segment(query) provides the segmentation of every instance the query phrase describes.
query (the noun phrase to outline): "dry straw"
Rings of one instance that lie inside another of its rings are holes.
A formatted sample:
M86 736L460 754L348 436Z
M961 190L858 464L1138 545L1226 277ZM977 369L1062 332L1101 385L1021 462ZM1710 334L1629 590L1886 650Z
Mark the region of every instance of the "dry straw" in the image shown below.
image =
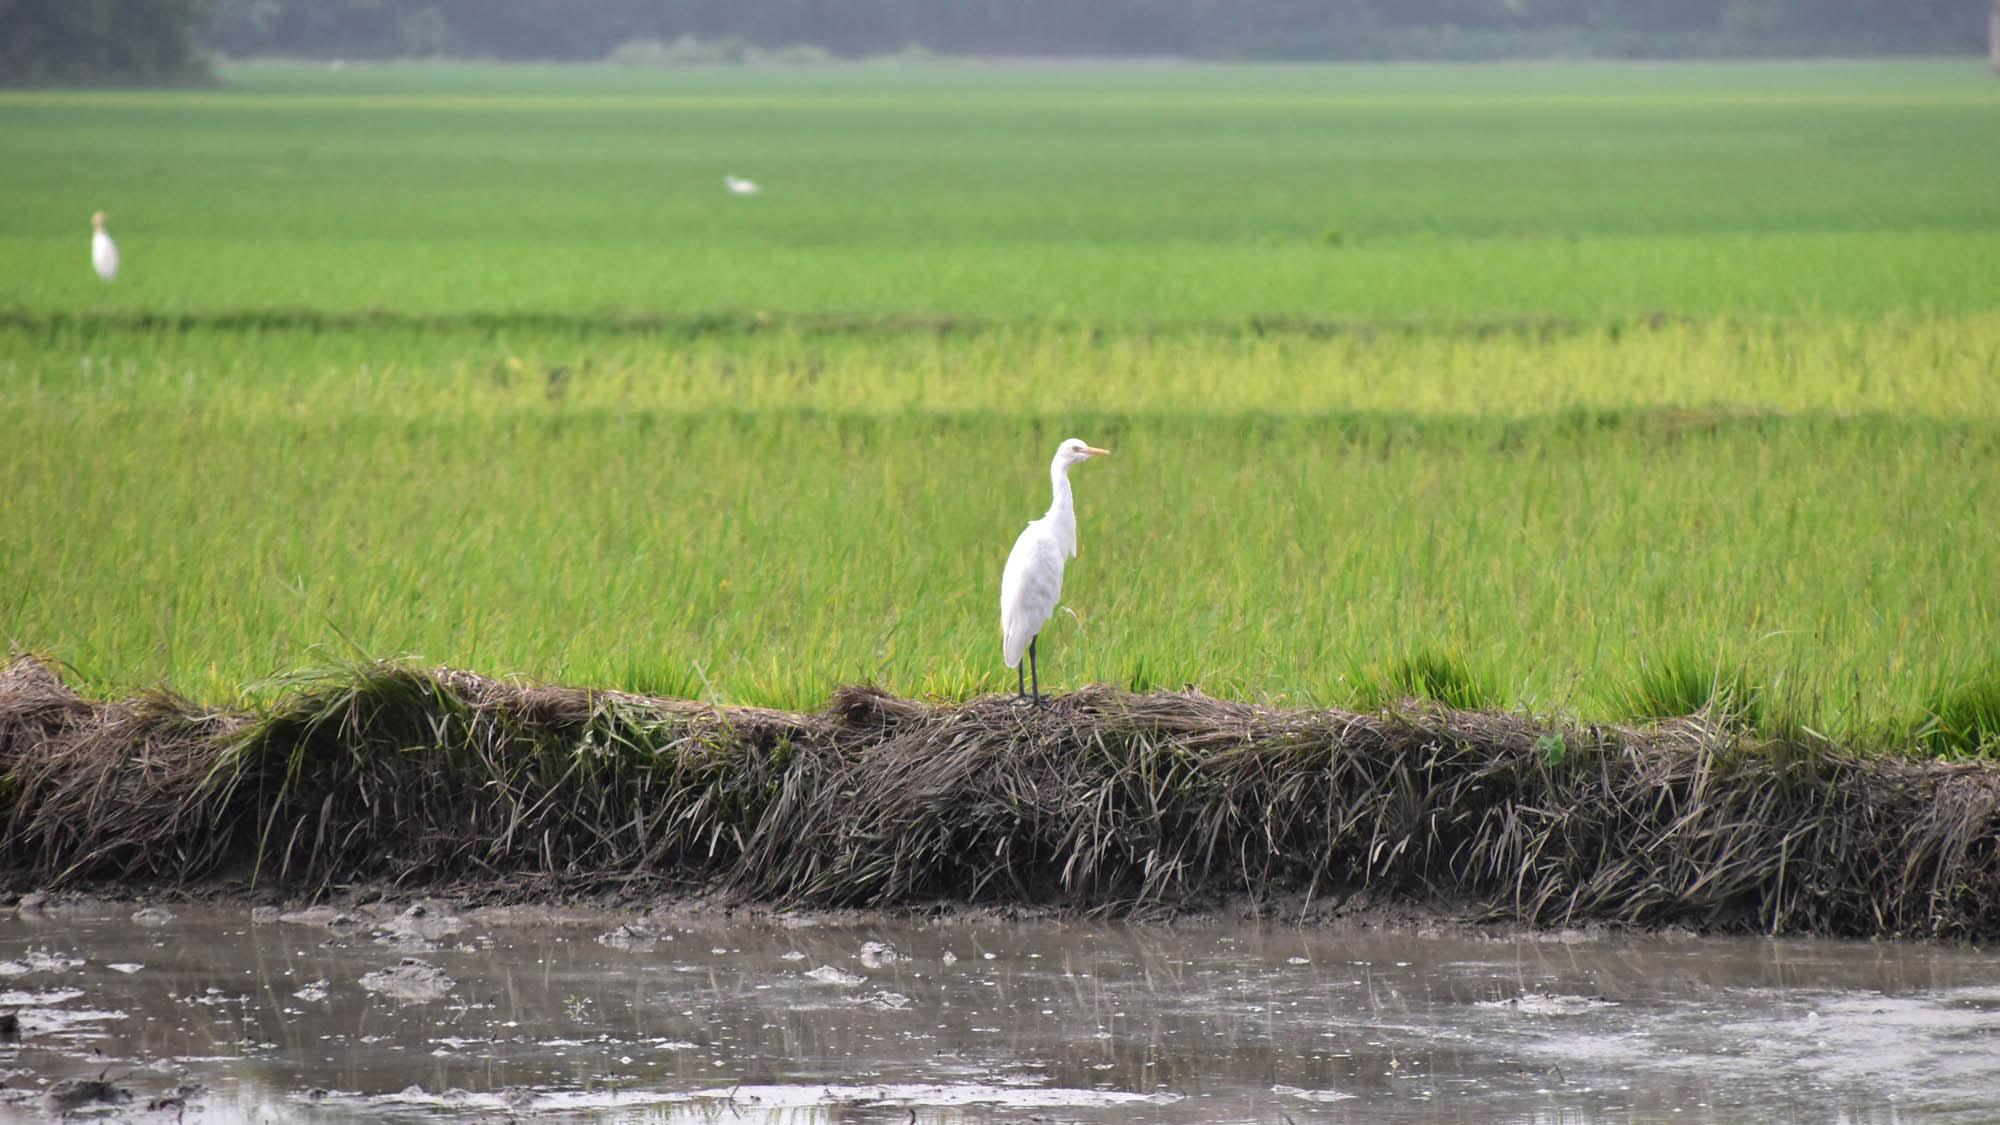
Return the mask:
M712 887L766 902L874 906L951 902L1060 904L1103 913L1169 912L1239 896L1389 894L1473 904L1481 914L1546 926L1588 920L1749 930L1987 938L2000 934L2000 768L1759 741L1694 716L1639 729L1554 724L1523 716L1406 705L1379 713L1273 710L1186 694L1086 689L1035 713L1000 697L938 707L853 687L815 716L704 705L375 663L301 676L258 715L209 713L164 694L103 705L78 699L42 664L20 657L0 673L0 860L21 879L51 886L120 880L173 885L248 878L306 895L360 880L412 886L494 880L543 892Z

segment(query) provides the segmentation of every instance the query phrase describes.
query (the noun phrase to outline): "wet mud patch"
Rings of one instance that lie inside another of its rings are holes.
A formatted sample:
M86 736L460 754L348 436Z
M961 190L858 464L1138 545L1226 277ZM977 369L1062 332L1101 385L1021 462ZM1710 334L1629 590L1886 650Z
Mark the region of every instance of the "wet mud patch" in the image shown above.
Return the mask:
M457 981L434 965L414 958L406 958L393 967L365 974L359 978L359 985L368 991L386 996L401 1003L412 1004L428 1003L444 999L457 987Z
M332 903L350 924L255 921L247 907L179 903L162 926L133 926L130 904L67 917L0 911L0 958L35 962L44 971L0 981L0 997L25 1013L61 1013L65 1024L33 1022L0 1052L9 1092L0 1120L41 1119L57 1082L106 1079L133 1094L117 1111L143 1121L146 1105L178 1098L191 1119L226 1123L316 1113L456 1121L505 1114L647 1121L923 1122L1311 1120L1468 1122L1539 1116L1584 1122L1664 1119L1982 1121L2000 1087L2000 963L1975 951L1938 945L1617 934L1540 935L1315 929L1216 920L1142 926L1082 917L1030 920L973 915L900 919L819 911L806 924L766 914L670 910L488 914L431 900L424 911L464 920L435 950L403 959L376 939L410 902ZM600 941L627 926L653 935L650 948Z
M1616 1002L1600 997L1532 993L1501 1000L1478 1002L1481 1007L1498 1008L1529 1016L1570 1016L1579 1015L1614 1006Z
M843 1114L869 1110L971 1108L998 1110L1089 1110L1174 1105L1185 1097L1174 1092L1142 1095L1121 1092L978 1083L940 1084L886 1083L874 1085L830 1084L743 1084L680 1092L650 1091L572 1091L514 1088L487 1093L453 1090L435 1094L416 1086L381 1097L342 1099L357 1108L412 1106L454 1111L483 1111L529 1114L569 1114L686 1106L708 1121L724 1115L736 1120L815 1120L798 1112L820 1110Z
M68 1114L87 1107L104 1106L119 1106L133 1101L132 1091L98 1077L98 1079L69 1079L58 1082L45 1094L44 1101L50 1111L59 1114Z

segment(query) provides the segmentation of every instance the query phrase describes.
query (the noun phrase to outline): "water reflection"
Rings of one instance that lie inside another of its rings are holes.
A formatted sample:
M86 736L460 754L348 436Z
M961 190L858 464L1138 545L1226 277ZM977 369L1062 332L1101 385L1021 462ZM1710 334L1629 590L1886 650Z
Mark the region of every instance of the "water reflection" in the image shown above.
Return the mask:
M1 1117L41 1118L53 1082L108 1073L136 1095L128 1114L181 1085L197 1085L204 1119L316 1120L357 1114L414 1121L524 1113L619 1115L647 1121L950 1122L1034 1120L1540 1122L1792 1120L1986 1121L2000 1093L2000 960L1974 951L1887 943L1645 938L1478 940L1209 925L1130 927L1080 923L788 924L682 916L645 919L586 914L519 918L386 909L253 922L244 910L185 907L136 923L129 907L0 916L0 1009L20 1009L21 1039L0 1043Z

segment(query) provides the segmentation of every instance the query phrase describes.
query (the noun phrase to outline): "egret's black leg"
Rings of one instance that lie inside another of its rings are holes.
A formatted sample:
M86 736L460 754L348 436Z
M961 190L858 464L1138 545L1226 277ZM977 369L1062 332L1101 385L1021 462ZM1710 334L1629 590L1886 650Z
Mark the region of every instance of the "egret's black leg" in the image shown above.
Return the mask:
M1034 702L1037 707L1043 707L1047 705L1039 693L1038 670L1036 664L1036 647L1037 638L1031 638L1029 649L1029 662L1031 678L1033 685L1033 694Z
M1017 664L1017 698L1024 701L1027 699L1026 670Z

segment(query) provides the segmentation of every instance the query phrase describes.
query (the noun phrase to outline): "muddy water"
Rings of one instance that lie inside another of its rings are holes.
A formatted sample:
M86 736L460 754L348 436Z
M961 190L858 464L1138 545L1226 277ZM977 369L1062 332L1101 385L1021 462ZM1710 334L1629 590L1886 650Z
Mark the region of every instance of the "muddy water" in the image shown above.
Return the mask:
M0 1039L0 1120L41 1120L68 1099L111 1094L78 1110L131 1120L464 1120L539 1114L669 1122L1306 1121L1988 1121L2000 1116L2000 958L1965 949L1820 941L1555 936L1523 939L1365 935L1284 928L1027 923L855 924L535 913L453 915L443 907L311 912L281 920L236 908L103 906L0 914L0 1012L16 1011L19 1035Z

